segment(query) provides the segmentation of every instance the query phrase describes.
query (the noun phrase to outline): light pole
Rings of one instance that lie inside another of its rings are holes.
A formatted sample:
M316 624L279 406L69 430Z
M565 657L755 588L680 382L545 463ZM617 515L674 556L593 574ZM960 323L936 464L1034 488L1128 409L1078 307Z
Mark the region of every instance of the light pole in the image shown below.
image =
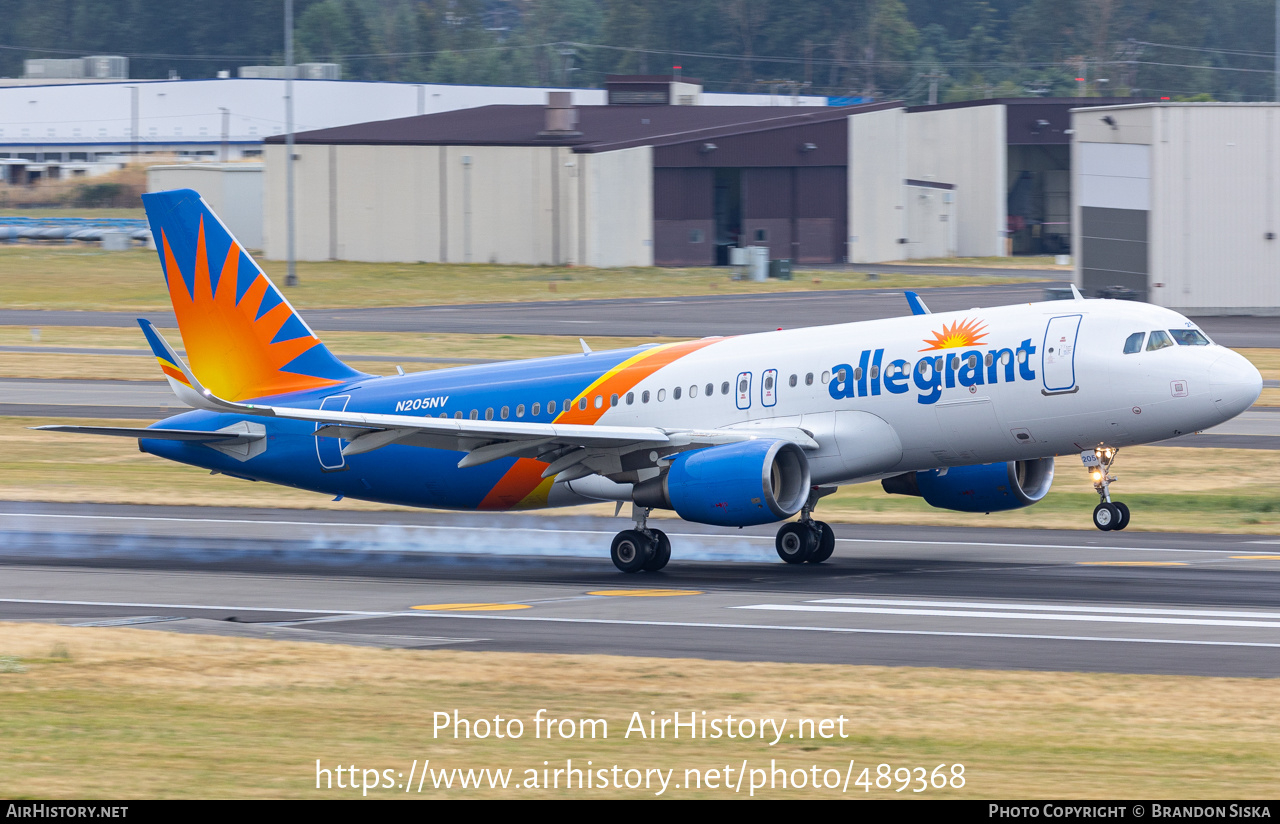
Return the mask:
M228 159L229 127L229 109L225 107L218 107L221 113L221 136L220 161L225 163Z
M294 172L293 78L293 0L285 0L285 34L286 90L285 94L286 122L286 177L287 269L285 285L290 287L298 285L295 256Z
M132 162L136 164L138 151L139 107L139 90L137 86L129 86L131 93L131 125L130 129Z

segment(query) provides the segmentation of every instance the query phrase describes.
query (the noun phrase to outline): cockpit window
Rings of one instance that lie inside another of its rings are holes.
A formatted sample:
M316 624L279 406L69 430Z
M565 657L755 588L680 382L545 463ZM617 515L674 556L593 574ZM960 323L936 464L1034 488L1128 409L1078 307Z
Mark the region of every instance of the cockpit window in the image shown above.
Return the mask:
M1204 334L1197 330L1193 329L1176 329L1168 331L1178 345L1187 346L1206 346L1210 344L1209 340Z
M1124 354L1132 354L1141 351L1142 345L1144 339L1145 333L1141 332L1135 332L1126 339L1124 346Z
M1169 336L1164 330L1155 330L1151 332L1146 348L1147 351L1154 351L1175 345Z

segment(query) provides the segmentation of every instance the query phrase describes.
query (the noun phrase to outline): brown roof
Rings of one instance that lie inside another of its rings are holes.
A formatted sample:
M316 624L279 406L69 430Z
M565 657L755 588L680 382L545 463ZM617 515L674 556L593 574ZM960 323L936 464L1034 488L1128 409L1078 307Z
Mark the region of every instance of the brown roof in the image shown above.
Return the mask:
M539 136L545 127L545 107L540 105L494 105L296 133L296 144L354 145L416 145L569 146L577 152L596 152L646 145L657 146L840 119L859 112L900 107L897 102L845 107L673 106L577 106L579 135ZM268 143L284 143L284 135L266 138Z

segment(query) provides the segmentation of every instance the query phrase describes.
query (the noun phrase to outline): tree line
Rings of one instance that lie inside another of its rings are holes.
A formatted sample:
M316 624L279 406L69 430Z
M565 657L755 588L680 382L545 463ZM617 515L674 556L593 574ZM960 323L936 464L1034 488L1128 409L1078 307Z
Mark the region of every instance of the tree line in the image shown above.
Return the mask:
M610 73L681 74L702 79L708 91L779 92L926 102L932 93L939 102L1003 96L1145 96L1177 99L1274 100L1275 0L680 0L295 0L296 61L341 63L345 79L497 85L599 87ZM241 65L283 63L283 0L0 0L0 76L20 77L24 58L126 53L133 77L212 77Z

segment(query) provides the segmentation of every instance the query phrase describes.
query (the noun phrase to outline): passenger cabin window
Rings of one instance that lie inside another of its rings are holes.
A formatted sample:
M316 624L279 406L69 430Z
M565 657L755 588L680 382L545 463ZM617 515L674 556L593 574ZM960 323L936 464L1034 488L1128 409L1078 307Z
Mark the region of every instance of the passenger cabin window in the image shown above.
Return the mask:
M540 402L535 402L532 406L531 410L531 414L535 417L541 415L541 406Z
M789 379L789 386L793 388L797 386L798 381L798 377L796 374L792 374Z
M626 396L626 401L627 405L633 405L635 397L634 392L628 392Z
M1135 332L1126 339L1124 346L1124 354L1132 354L1141 351L1142 345L1144 339L1145 333L1139 332Z
M1188 346L1206 346L1210 344L1209 339L1202 333L1197 330L1191 329L1168 330L1177 345Z
M682 390L681 391L681 387L678 386L673 389L672 397L673 395L673 400L677 400L680 399Z
M650 393L647 389L641 393L641 401L645 404L649 403L650 399Z
M556 402L554 400L547 403L547 414L555 414L557 406Z
M523 418L525 413L525 406L522 404L516 406L516 418Z
M1154 351L1172 346L1174 345L1173 341L1165 331L1161 330L1154 330L1151 333L1146 346L1146 351Z
M721 387L721 395L728 395L730 388L730 383L727 381L723 381Z
M666 393L666 389L659 389L657 393L657 401L661 402L665 401Z
M805 377L805 383L807 386L813 384L813 380L814 376L813 373L807 373Z

